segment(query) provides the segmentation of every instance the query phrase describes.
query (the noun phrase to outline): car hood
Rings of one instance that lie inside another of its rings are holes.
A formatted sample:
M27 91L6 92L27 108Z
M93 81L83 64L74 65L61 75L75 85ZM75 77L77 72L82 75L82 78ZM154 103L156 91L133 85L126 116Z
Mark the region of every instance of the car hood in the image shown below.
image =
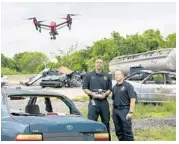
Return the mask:
M97 132L106 131L106 130L105 126L101 123L90 120L87 119L82 116L70 115L68 116L25 116L16 116L16 119L21 122L30 124L30 131L32 132L51 133L70 132Z

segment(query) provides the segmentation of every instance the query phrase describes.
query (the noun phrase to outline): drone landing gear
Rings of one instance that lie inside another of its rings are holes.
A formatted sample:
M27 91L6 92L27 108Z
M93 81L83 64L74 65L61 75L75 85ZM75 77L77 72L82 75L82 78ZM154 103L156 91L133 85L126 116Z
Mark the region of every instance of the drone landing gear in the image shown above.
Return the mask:
M68 23L67 25L69 29L70 31L71 29L71 23Z
M55 41L56 37L54 36L49 38L52 40L54 39Z

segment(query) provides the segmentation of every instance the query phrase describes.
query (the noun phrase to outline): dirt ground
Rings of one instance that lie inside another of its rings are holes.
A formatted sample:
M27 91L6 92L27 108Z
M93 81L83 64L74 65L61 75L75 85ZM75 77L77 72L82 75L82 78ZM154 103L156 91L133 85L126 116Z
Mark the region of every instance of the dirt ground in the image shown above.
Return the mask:
M42 89L55 92L59 93L66 96L71 99L76 98L74 97L85 95L85 94L82 89L81 87L75 88L48 88L50 87L46 88L41 88L41 86L39 86L39 84L40 80L36 82L31 86L26 86L20 85L20 81L26 82L30 79L29 78L33 76L34 75L11 75L7 76L8 78L8 87L20 87L26 89Z

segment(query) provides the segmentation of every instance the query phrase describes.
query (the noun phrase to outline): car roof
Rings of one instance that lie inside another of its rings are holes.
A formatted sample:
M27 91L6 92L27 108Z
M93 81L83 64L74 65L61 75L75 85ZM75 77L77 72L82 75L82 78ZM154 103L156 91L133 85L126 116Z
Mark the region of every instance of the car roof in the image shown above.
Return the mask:
M45 90L37 89L30 89L26 90L28 89L18 88L10 88L5 87L1 88L2 93L3 93L9 96L29 95L32 96L30 95L37 96L55 96L59 97L57 96L61 97L61 96L65 97L65 96L55 92Z
M150 70L139 70L140 73L140 71L143 72L152 73L154 71Z
M176 74L175 72L167 71L161 70L157 71L147 70L140 70L135 73L141 72L152 73L163 73Z

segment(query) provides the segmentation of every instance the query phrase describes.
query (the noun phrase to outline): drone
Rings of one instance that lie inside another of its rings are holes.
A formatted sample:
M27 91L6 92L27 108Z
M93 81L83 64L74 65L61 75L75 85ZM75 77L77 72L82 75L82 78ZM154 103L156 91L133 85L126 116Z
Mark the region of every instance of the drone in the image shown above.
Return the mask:
M53 21L50 22L50 25L43 24L41 23L45 21L46 20L41 21L37 21L37 18L35 17L27 18L27 20L33 20L33 23L35 27L35 29L41 33L41 29L51 30L50 31L49 33L51 37L50 38L51 40L55 39L54 40L56 39L56 35L58 35L57 29L60 29L66 26L70 29L68 30L71 30L72 21L72 17L70 16L74 16L78 14L67 14L66 18L62 18L60 19L65 19L66 21L59 24L55 24L57 23Z

